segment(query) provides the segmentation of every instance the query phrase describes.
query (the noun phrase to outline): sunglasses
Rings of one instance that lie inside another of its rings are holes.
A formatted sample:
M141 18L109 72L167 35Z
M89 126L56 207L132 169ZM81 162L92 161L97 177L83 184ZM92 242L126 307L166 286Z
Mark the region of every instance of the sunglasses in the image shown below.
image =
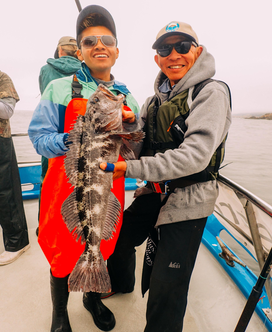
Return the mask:
M107 35L101 35L99 36L87 36L81 40L80 44L85 48L91 48L97 45L99 39L105 47L112 47L116 46L116 40L113 36Z
M193 45L196 47L198 46L197 43L196 43L192 41L180 41L182 42L177 42L179 43L165 45L161 48L157 49L157 53L162 57L166 57L170 55L174 47L179 54L187 54L189 51L192 45Z

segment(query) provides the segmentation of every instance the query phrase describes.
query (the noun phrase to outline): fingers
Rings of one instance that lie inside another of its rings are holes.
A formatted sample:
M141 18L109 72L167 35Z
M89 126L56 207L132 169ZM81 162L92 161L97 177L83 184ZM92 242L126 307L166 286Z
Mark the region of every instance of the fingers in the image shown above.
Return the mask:
M108 163L105 162L100 164L100 168L105 171L112 172L114 171L115 165L116 164Z
M131 123L135 121L135 115L131 110L130 108L124 105L123 104L122 111L122 121L125 122Z

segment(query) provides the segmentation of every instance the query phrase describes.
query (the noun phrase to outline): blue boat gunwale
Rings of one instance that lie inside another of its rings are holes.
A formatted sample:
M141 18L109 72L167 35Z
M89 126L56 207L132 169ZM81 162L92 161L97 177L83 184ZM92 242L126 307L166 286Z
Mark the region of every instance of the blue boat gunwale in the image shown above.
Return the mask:
M208 217L206 226L202 238L202 242L205 246L211 253L219 263L234 282L247 300L256 283L258 278L247 266L244 267L234 262L234 267L229 266L224 259L222 259L219 255L222 251L220 246L216 238L217 235L220 239L220 234L223 230L227 232L238 243L243 247L243 249L249 252L247 248L232 235L220 222L214 214L213 214ZM263 310L271 307L270 305L266 291L264 287L259 301L255 309L255 311L265 325L269 332L272 332L272 323L265 314ZM229 250L240 260L239 256L221 239Z
M40 192L40 185L41 169L41 165L39 164L32 165L34 164L30 165L19 166L19 172L22 188L22 194L23 200L26 200L35 199L39 198ZM128 191L136 190L138 188L136 184L137 180L136 179L126 178L125 181L125 190ZM24 190L24 187L28 186L32 184L31 189Z

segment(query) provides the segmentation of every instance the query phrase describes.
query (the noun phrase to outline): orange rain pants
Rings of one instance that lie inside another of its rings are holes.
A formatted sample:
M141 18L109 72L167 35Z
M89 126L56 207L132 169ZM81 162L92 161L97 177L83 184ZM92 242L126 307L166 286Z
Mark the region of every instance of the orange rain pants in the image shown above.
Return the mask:
M61 156L55 158L49 159L48 169L42 186L39 228L38 242L50 265L53 276L58 277L64 277L71 273L80 256L83 252L86 245L76 241L67 228L61 214L61 207L65 199L72 193L73 189L66 176L64 165L64 160L65 156ZM66 109L65 119L64 132L70 132L71 128L79 114L84 115L86 110L87 99L78 99L76 98L71 100ZM102 239L100 249L104 259L106 261L113 252L119 235L123 217L123 213L121 213L116 231L111 239L106 241ZM124 196L125 192L124 185L124 177L114 181L112 191L119 201L123 212L124 206ZM124 160L120 155L118 161Z

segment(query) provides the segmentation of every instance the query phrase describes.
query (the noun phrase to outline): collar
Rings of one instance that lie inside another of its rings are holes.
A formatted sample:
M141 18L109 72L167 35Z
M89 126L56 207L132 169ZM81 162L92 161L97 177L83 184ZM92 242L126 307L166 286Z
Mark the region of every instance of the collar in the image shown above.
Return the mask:
M85 62L82 62L81 65L81 69L76 72L76 75L78 79L84 82L88 83L93 82L98 86L98 84L103 81L99 80L100 82L98 83L95 79L91 74L89 69ZM117 81L114 78L112 74L111 76L111 80L112 78L113 84L110 86L115 90L116 90L125 95L129 94L130 92L127 88L125 84Z
M170 84L170 80L167 78L166 78L159 88L159 91L162 93L168 93L172 91L174 89L175 85L172 88Z

